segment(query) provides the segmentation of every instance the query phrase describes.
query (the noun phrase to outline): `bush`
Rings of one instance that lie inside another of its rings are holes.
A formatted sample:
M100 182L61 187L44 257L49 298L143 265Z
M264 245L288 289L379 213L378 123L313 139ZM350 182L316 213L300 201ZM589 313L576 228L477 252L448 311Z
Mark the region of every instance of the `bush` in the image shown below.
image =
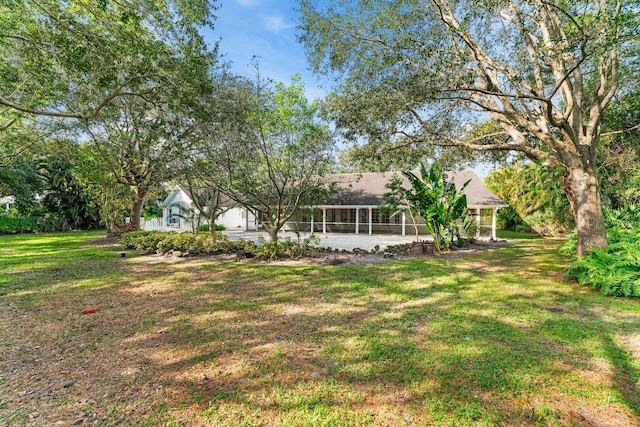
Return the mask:
M631 297L640 297L640 209L633 204L624 209L605 211L605 219L607 227L608 247L604 250L590 249L590 254L575 260L570 264L567 270L567 276L575 278L582 284L599 291L605 295ZM577 237L573 234L567 242L558 249L559 253L575 258Z
M217 232L209 234L204 234L196 235L189 233L166 232L154 231L134 231L123 234L120 239L120 243L129 249L135 249L142 252L165 254L175 252L179 252L184 255L191 254L217 254L226 253L230 254L248 250L253 251L256 249L255 243L250 241L245 240L233 241L221 233Z
M55 227L57 223L57 217L49 215L50 216L40 217L32 216L28 217L10 216L0 216L0 234L15 234L41 232L55 231Z
M320 248L310 245L319 243L319 238L313 235L306 238L299 243L297 240L293 240L290 238L282 239L276 242L265 242L261 236L260 239L261 246L257 250L256 256L261 259L274 260L280 257L292 258L307 257L312 257L318 254Z
M205 224L201 225L196 229L200 232L207 232L211 229L210 228L208 224ZM215 231L223 231L227 228L223 225L219 224L215 224Z

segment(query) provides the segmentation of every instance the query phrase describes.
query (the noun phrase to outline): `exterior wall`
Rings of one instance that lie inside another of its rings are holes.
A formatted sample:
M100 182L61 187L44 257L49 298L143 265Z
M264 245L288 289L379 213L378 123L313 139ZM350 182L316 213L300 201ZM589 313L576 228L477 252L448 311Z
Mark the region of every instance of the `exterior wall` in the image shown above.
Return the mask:
M245 210L238 207L234 207L225 212L218 217L216 224L223 225L226 229L235 228L242 228L245 222ZM250 215L250 220L251 224L254 220L252 215Z

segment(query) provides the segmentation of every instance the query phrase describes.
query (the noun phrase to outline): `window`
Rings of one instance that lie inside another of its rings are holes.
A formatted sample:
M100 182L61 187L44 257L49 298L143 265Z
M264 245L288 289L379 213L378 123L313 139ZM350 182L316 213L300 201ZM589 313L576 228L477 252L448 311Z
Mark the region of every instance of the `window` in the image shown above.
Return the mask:
M380 214L379 222L383 224L389 224L390 220L390 214L388 211L384 211L386 212Z
M356 209L349 209L349 223L355 223L356 221Z

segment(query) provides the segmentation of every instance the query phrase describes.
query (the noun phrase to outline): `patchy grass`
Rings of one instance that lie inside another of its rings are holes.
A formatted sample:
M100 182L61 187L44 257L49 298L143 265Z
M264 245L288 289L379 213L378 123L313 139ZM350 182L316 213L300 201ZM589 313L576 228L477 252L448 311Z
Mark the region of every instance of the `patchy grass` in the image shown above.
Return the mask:
M497 230L496 235L498 239L507 239L522 240L537 239L541 239L542 237L536 234L532 233L519 232L515 231L501 230Z
M640 303L636 300L606 298L563 278L564 261L553 252L559 242L542 239L524 240L513 246L445 257L402 260L370 265L324 266L293 262L268 264L215 258L177 259L129 254L121 259L121 248L91 232L61 234L0 237L0 419L4 425L162 425L269 426L558 425L562 426L633 425L640 424ZM95 315L81 315L83 307L95 304L100 308Z

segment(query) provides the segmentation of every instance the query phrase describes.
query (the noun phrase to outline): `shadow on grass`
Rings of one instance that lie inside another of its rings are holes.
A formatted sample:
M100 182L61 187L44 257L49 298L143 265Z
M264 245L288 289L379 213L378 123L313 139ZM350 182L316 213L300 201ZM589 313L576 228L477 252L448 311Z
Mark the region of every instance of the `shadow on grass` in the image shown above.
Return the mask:
M269 424L302 425L322 421L339 425L414 424L579 424L571 410L595 423L614 420L632 425L632 414L638 415L638 361L615 342L620 331L640 331L640 306L634 301L607 299L559 279L565 263L553 254L552 242L528 241L511 247L451 258L429 258L375 265L325 267L187 260L174 263L160 260L152 265L142 259L110 266L119 270L121 278L103 293L110 303L95 317L61 319L58 324L67 341L63 360L37 349L30 363L44 371L58 363L71 371L74 362L86 360L76 386L65 388L62 381L53 388L76 400L90 396L96 404L84 409L107 413L117 405L131 405L131 398L139 402L127 419L134 424L168 422L203 418L213 425ZM582 376L599 359L609 361L613 378L596 372L589 381ZM69 289L54 293L59 300L38 310L64 311ZM44 334L51 326L34 323L35 327L22 332L26 337ZM603 394L618 402L615 415L605 413L613 404L601 402ZM101 383L88 387L83 375L97 376ZM90 348L109 357L93 359ZM107 401L99 396L117 389ZM104 415L113 423L117 415Z

